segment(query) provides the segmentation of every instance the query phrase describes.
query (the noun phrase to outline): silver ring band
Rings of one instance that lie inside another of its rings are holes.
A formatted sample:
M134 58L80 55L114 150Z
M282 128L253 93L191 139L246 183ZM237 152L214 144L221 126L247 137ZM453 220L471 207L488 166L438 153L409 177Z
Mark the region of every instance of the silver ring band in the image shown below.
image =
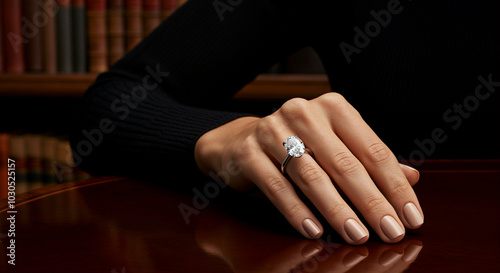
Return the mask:
M281 171L284 175L285 173L285 169L288 164L289 160L293 157L292 156L288 154L284 161L283 162L281 166Z

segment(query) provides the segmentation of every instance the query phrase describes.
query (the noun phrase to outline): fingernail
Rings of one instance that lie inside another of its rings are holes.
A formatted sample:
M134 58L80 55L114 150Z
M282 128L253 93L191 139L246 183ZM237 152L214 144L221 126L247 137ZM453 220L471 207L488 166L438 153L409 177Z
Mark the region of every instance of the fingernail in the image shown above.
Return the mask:
M417 181L419 180L420 176L420 172L416 169L410 166L403 164L400 165L416 173L417 175L417 179L418 177Z
M344 227L347 234L352 241L356 242L364 238L368 235L365 230L361 227L357 221L353 219L347 219L345 223Z
M381 228L383 232L388 238L392 240L402 235L403 235L404 232L401 227L393 217L389 215L385 215L381 220Z
M321 231L319 227L310 219L305 219L303 222L303 227L304 229L311 238L316 238Z
M403 214L406 220L407 221L411 228L416 228L420 227L423 223L424 222L423 218L421 214L413 203L410 202L405 205L403 209Z

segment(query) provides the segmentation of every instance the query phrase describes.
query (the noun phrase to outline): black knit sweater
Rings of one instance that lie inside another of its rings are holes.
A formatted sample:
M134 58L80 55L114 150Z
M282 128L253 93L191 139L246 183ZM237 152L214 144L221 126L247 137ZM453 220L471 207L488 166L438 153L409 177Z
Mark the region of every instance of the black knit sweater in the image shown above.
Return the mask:
M160 179L175 173L197 173L193 156L195 143L204 133L236 118L255 113L241 113L226 110L232 105L231 97L260 73L278 61L306 46L313 47L322 60L334 91L344 95L400 159L455 158L500 158L500 22L497 15L500 3L496 1L427 1L419 0L349 1L340 4L335 1L235 0L190 0L163 23L122 59L101 75L85 94L75 114L71 142L76 165L94 175L118 175Z

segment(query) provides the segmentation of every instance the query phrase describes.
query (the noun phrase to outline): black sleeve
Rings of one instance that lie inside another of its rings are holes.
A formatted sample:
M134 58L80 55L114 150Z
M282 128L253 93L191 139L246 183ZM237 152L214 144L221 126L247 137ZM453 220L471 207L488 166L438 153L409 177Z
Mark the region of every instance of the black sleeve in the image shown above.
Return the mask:
M234 119L248 114L224 111L223 107L238 90L278 60L304 46L305 38L296 21L298 17L294 12L290 1L218 1L190 0L163 23L130 52L107 71L101 74L84 95L78 107L70 135L72 150L76 166L94 175L116 175L157 178L167 175L166 171L178 170L198 172L193 157L196 140L206 132Z

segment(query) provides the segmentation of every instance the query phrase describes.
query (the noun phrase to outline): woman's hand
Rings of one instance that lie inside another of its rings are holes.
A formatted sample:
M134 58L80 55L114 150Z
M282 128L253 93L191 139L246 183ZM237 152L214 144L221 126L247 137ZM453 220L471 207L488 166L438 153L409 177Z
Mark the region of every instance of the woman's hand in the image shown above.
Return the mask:
M198 140L195 150L195 158L200 169L205 172L220 172L232 166L232 176L221 177L234 189L248 191L257 186L286 218L291 225L307 238L319 238L324 230L317 218L298 196L292 183L297 186L321 213L332 227L350 244L362 244L368 240L369 232L354 211L342 197L338 190L342 191L382 240L386 242L399 242L404 236L406 228L418 228L423 222L423 214L416 196L411 186L418 181L418 172L399 163L388 147L384 144L364 121L357 111L339 93L329 93L312 100L292 99L288 101L276 112L264 118L246 117L235 120L206 133ZM313 154L306 153L298 158L291 158L286 168L287 177L281 173L280 166L288 154L282 144L288 137L297 135ZM234 166L238 167L239 172L234 172Z

